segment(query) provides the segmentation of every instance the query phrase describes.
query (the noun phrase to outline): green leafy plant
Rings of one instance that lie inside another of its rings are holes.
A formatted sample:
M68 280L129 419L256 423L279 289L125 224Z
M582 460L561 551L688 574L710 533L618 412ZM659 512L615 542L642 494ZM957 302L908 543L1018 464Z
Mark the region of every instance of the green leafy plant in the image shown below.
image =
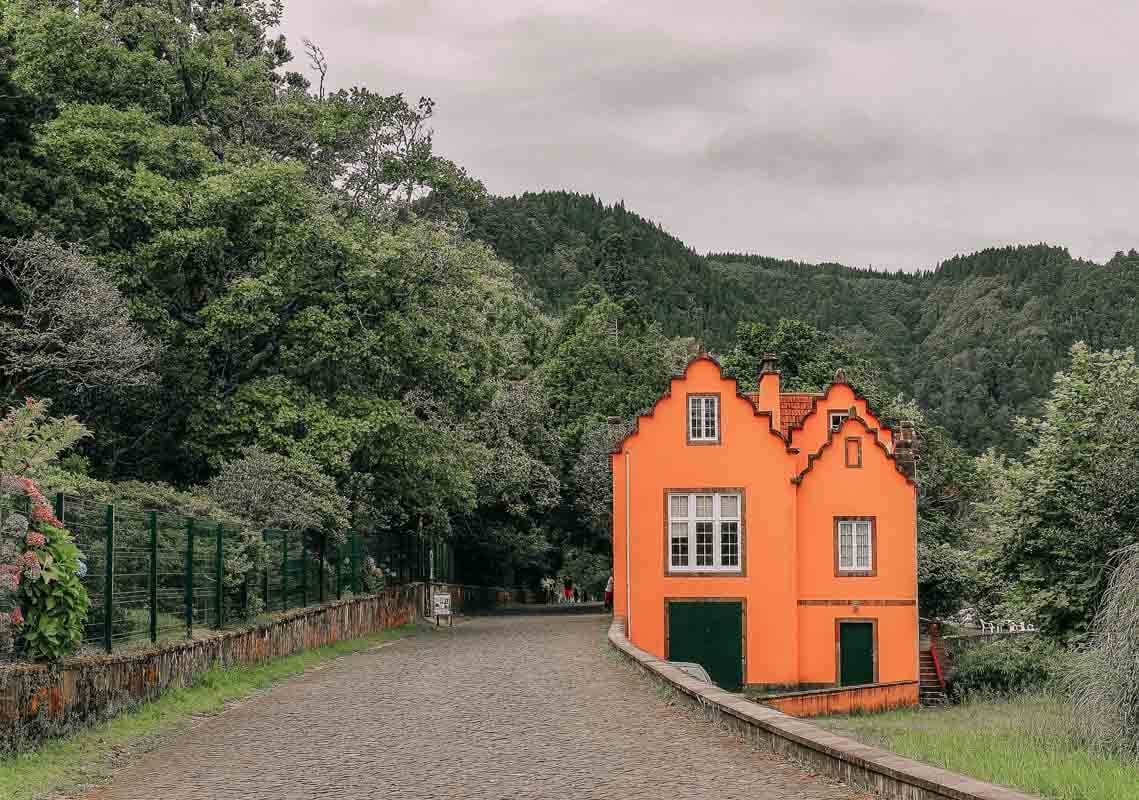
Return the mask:
M974 695L989 696L1010 696L1047 688L1054 684L1064 672L1068 659L1066 652L1051 640L1038 637L1020 637L993 641L964 650L956 658L954 671L950 684L951 693L958 700Z
M4 526L6 545L17 544L18 553L12 563L3 565L6 587L15 591L16 608L8 614L7 624L16 632L26 656L36 660L56 661L75 652L81 644L84 623L90 600L80 580L83 568L80 552L69 533L55 516L38 487L29 478L3 477L0 481L0 490L14 494L31 510L28 516L15 513L8 514Z

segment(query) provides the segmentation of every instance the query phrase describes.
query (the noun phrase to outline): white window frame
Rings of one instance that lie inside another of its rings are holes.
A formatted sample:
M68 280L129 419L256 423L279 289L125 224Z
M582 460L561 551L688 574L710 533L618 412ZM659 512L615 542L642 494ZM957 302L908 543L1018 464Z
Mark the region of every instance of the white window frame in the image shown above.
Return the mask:
M850 416L849 410L828 410L828 431L832 431L836 432L841 430L842 426ZM840 418L837 426L835 423L835 418Z
M668 574L708 573L743 574L744 548L743 492L737 490L723 491L681 491L668 491L666 498L667 515L666 534L666 565ZM697 564L697 528L700 523L712 525L712 564ZM723 564L724 530L727 525L735 525L735 548L736 564ZM712 516L697 516L697 498L712 498ZM686 563L674 565L674 538L678 542L683 542L686 553ZM736 499L734 515L723 513L723 499L731 497ZM673 498L686 497L686 515L680 515ZM674 525L679 533L683 525L683 535L674 536Z
M718 443L720 439L720 416L719 397L715 395L689 395L687 399L687 413L686 417L687 435L687 441L691 443ZM709 404L712 409L713 426L710 432L707 427L707 412ZM698 414L694 415L694 408L699 408Z
M837 519L836 528L836 553L837 569L839 573L872 573L875 568L875 520L870 518ZM849 550L844 553L843 540L844 534L850 538ZM859 548L860 537L865 539L865 548ZM864 551L865 559L859 557Z

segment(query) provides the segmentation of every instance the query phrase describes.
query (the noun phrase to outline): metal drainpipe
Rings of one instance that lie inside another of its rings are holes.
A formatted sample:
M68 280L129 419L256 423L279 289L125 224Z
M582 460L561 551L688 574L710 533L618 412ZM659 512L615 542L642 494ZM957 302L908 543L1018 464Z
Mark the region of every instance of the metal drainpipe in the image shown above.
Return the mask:
M631 552L630 548L631 538L630 483L630 453L626 448L625 455L625 483L626 495L625 499L626 537L626 636L631 642Z
M918 478L917 462L915 453L916 437L915 432L915 441L911 442L910 454L913 459L913 479L915 486L915 507L914 511L915 527L915 547L914 551L915 561L915 567L917 566L920 518L919 508L921 487ZM914 612L918 636L917 669L919 688L919 703L920 701L921 657L920 645L921 627L920 608L918 602L918 588L915 574L915 597Z

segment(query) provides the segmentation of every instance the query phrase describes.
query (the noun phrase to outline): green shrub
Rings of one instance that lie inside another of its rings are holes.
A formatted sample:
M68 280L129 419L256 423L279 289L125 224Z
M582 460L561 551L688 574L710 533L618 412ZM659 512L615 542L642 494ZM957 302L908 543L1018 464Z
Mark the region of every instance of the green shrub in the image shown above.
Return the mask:
M80 580L80 553L69 533L55 516L38 487L29 479L0 475L0 493L9 492L24 502L29 514L5 513L0 529L4 547L0 548L5 563L0 563L4 592L15 594L15 609L4 615L4 627L14 630L26 655L36 660L56 661L75 652L80 645L89 602L87 593ZM11 561L6 560L13 551L17 554Z
M1061 677L1068 659L1067 653L1050 640L1034 635L995 640L963 650L956 656L950 686L951 694L959 700L971 695L1008 696L1038 690L1052 686Z

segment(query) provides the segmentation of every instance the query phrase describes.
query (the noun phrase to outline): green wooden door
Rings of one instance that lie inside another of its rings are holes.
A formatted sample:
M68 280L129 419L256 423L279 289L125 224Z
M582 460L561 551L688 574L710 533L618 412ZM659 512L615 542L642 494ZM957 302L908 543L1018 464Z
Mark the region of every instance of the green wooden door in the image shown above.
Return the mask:
M697 601L670 601L668 605L668 660L700 663L715 683L724 689L737 690L743 685L743 610L741 602Z
M874 657L873 624L869 622L841 622L839 634L840 644L841 685L852 685L869 684L874 682Z

